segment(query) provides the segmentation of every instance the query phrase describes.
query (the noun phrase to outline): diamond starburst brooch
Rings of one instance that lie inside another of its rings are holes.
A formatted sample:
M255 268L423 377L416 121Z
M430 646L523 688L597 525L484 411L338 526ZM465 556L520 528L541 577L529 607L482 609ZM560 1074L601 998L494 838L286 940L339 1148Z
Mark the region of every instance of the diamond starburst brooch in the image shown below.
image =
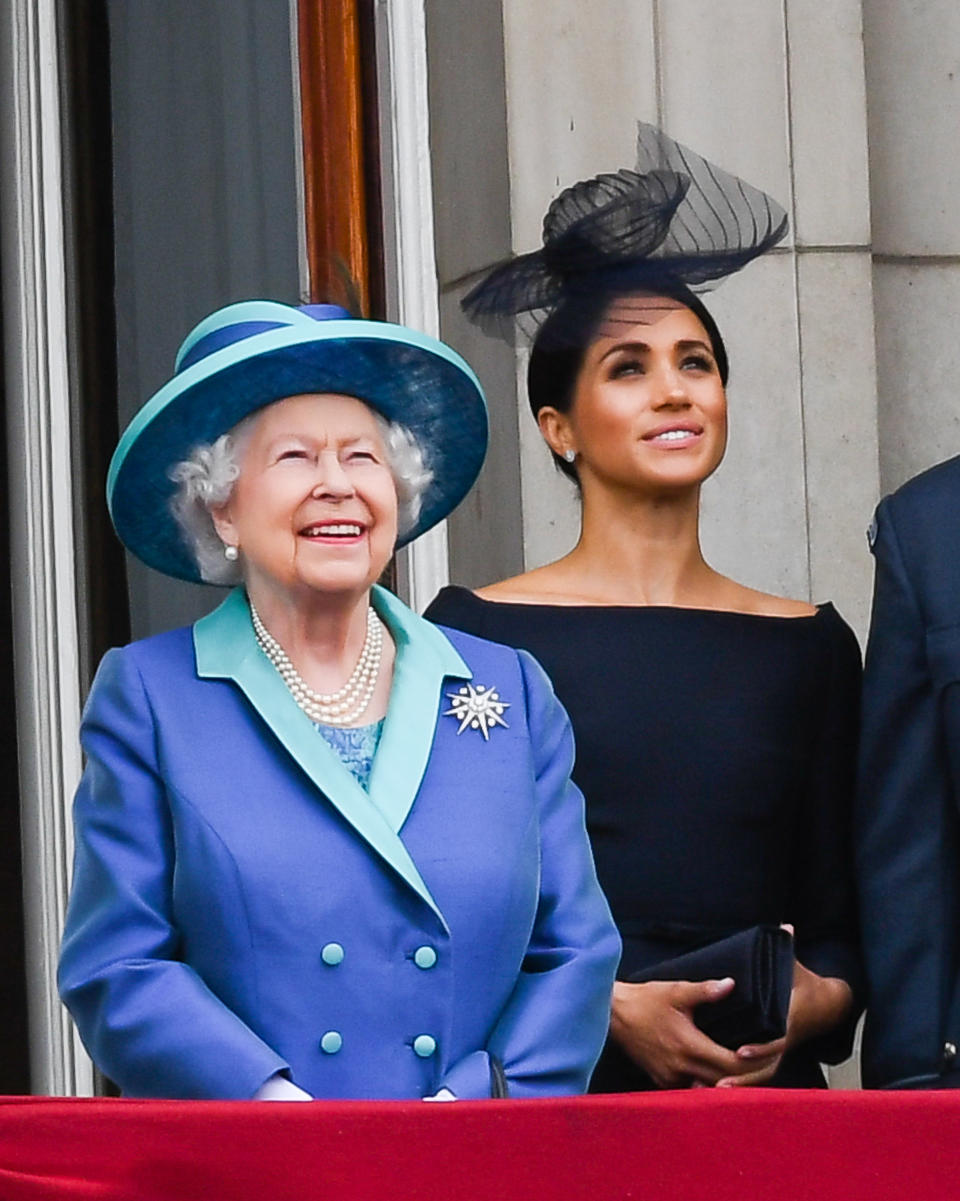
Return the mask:
M447 694L447 698L452 702L451 708L444 711L444 715L453 716L461 722L457 732L458 736L468 729L477 729L488 742L490 729L496 726L509 727L502 715L509 704L500 699L498 691L494 686L485 687L468 683L457 692Z

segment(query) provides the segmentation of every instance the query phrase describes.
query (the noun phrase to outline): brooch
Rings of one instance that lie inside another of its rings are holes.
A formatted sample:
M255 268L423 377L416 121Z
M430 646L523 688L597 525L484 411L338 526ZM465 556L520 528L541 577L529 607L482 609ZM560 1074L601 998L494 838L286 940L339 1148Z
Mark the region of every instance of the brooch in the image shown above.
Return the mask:
M505 709L510 707L509 703L502 701L496 688L492 686L485 688L479 685L467 684L459 689L459 692L447 694L447 698L452 701L452 707L443 713L460 720L460 726L457 732L458 736L468 728L479 730L485 741L489 741L489 730L495 726L509 728L502 715Z

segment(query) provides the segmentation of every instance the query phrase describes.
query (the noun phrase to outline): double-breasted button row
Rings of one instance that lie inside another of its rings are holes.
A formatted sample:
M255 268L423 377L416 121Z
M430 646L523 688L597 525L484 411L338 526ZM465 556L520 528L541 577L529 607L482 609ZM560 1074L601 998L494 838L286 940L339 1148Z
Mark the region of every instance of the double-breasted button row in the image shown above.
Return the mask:
M417 967L423 970L428 970L434 967L438 960L438 953L431 945L421 945L413 953L412 958ZM323 946L320 953L322 962L331 967L337 966L343 962L345 955L344 947L336 942L329 942Z
M321 948L321 958L324 964L333 967L337 966L343 961L345 952L341 944L334 942L329 942ZM320 1040L320 1048L326 1054L334 1055L342 1049L343 1041L341 1033L335 1030L331 1030L324 1033Z
M436 1039L428 1034L420 1034L414 1038L412 1045L415 1054L421 1058L428 1058L435 1054L437 1047ZM343 1047L343 1038L339 1031L331 1030L324 1033L320 1040L320 1047L323 1052L330 1055L337 1054Z
M438 963L438 953L434 947L425 944L416 948L412 955L413 962L420 969L425 971L433 968ZM435 1055L437 1048L437 1041L432 1035L424 1033L416 1036L412 1042L412 1049L418 1057L425 1059ZM330 967L338 967L343 961L346 955L343 947L339 942L327 942L321 949L320 955L323 963ZM320 1048L325 1054L335 1055L343 1048L343 1037L339 1031L330 1030L321 1035Z

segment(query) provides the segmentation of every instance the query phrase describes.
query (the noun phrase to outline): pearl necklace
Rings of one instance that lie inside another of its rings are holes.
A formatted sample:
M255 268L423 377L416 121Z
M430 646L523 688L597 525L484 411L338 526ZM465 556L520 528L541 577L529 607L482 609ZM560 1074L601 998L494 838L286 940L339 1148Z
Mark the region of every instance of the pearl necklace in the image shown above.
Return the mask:
M265 627L251 600L250 609L255 635L259 646L277 670L297 704L312 721L335 726L346 726L356 721L365 711L369 705L380 674L383 642L383 627L372 606L368 607L365 642L359 659L350 677L340 689L330 694L318 693L311 689L297 671L286 653Z

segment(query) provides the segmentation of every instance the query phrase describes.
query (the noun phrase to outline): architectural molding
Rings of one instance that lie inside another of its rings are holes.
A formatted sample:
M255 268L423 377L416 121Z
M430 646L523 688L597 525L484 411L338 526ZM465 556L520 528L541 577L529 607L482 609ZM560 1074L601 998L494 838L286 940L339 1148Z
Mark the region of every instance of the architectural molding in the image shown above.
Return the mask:
M69 379L57 14L56 0L7 0L0 23L0 212L4 362L9 470L13 621L25 907L25 928L32 1087L36 1094L92 1094L94 1070L57 995L55 974L72 858L70 802L82 768L79 741L80 702Z
M385 231L389 303L397 320L432 336L440 336L439 295L434 237L433 186L429 134L428 72L424 0L395 0L389 4L379 0L377 16L378 53L384 129L383 138L384 212L389 229ZM445 521L415 541L400 555L401 579L408 603L420 612L449 580L447 527Z
M312 301L338 300L345 287L339 274L345 269L359 294L361 313L370 312L370 260L367 232L367 199L365 178L362 81L358 0L298 0L298 54L296 59L301 127L300 152L304 189L306 250L309 265L310 295Z

